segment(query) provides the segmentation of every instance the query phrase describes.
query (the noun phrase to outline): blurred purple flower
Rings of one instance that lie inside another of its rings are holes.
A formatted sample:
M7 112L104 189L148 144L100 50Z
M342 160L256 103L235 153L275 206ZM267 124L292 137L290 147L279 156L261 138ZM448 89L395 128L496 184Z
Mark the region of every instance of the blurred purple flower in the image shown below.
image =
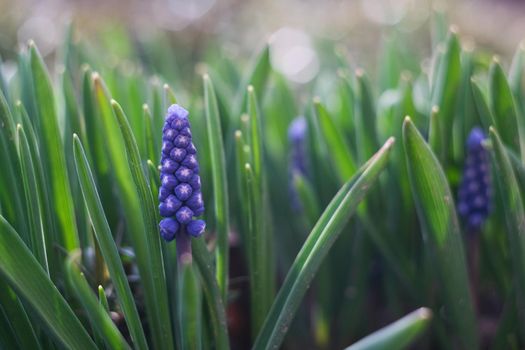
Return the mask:
M290 182L290 193L292 209L297 212L301 212L302 208L299 197L294 185L294 176L298 175L307 176L307 162L306 141L308 125L304 116L299 116L292 121L288 129L288 138L290 146L289 164Z
M463 219L469 232L476 232L482 227L490 212L491 208L492 190L490 166L489 158L487 150L483 147L483 141L487 138L481 128L475 127L471 131L467 140L467 151L462 180L459 188L458 197L458 212Z

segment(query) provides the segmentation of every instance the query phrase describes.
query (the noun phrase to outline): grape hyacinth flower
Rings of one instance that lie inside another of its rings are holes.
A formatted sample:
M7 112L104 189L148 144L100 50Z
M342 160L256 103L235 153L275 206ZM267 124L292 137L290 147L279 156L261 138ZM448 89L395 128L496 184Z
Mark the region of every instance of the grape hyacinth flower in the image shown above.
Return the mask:
M191 262L191 237L199 237L205 231L205 221L194 218L203 214L204 208L201 191L201 185L199 173L199 168L196 156L196 150L193 144L188 117L189 112L179 105L175 104L168 108L163 130L160 172L161 185L159 189L159 213L163 218L159 224L161 236L168 242L176 238L177 246L177 255L180 262L187 263Z
M468 232L473 233L479 231L489 214L491 206L491 178L489 157L487 151L483 145L483 141L487 138L481 128L475 127L471 131L467 140L467 151L462 180L459 188L458 199L458 212L465 222Z
M290 193L292 205L292 209L297 212L301 212L302 208L297 192L294 185L294 176L296 175L307 176L306 138L308 125L304 116L299 116L292 121L288 129L288 139L291 147L289 164L290 164L289 170L290 174Z

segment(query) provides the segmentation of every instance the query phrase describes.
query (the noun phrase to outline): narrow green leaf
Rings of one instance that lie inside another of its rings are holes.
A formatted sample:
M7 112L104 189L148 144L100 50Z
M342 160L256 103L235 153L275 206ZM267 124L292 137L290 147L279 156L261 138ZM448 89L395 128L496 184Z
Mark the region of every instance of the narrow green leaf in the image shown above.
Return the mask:
M18 344L16 338L15 333L8 317L3 311L0 306L0 347L7 349L15 349L20 347L19 342Z
M158 167L149 159L147 160L148 174L150 187L152 191L153 196L156 197L156 191L160 185L160 176ZM153 191L154 189L155 191L154 193Z
M250 307L252 337L254 338L261 327L269 307L265 302L266 277L264 272L266 262L265 233L261 224L261 215L262 217L259 188L254 173L250 164L246 162L243 176L246 190L247 200L246 204L248 208L248 236L246 245L248 249L250 286Z
M10 287L6 283L3 278L0 278L0 301L1 307L10 324L16 332L14 334L19 347L23 349L41 349L40 343L38 339L24 307L20 299Z
M170 105L178 103L175 95L173 91L169 85L168 84L164 84L163 86L163 90L164 94L163 97L165 110L167 110Z
M237 95L237 101L233 116L238 116L247 103L248 95L246 88L250 85L260 94L259 98L263 97L267 80L271 69L269 44L265 44L265 45L261 52L253 60L251 68L239 88Z
M345 141L343 136L329 114L325 107L321 103L317 98L313 101L316 114L320 128L328 147L331 151L329 153L332 158L334 168L336 169L340 180L343 181L351 177L356 169L355 163L348 145Z
M127 119L121 107L116 101L112 100L111 104L121 132L124 141L126 153L134 183L139 196L142 208L141 212L145 223L146 231L146 242L148 246L149 254L149 262L151 270L155 298L157 305L153 312L154 323L151 327L157 327L156 331L160 332L162 348L167 350L173 348L173 338L171 330L171 323L168 309L163 305L168 305L168 301L166 279L164 272L164 264L162 256L160 235L158 227L157 210L151 190L148 185L148 181L144 173L142 166L138 147Z
M108 302L104 288L100 285L98 287L98 291L99 303L108 314L109 314L110 311Z
M439 160L443 162L446 157L444 153L444 149L442 136L443 136L442 128L444 127L442 117L439 112L439 106L433 106L431 112L430 116L429 135L429 143L430 147L437 156Z
M78 254L71 255L66 264L66 273L71 289L75 293L78 300L82 304L87 315L92 325L109 349L131 349L102 305L98 301L85 278L77 266L75 260L79 257Z
M148 105L144 103L143 108L144 123L145 127L144 134L146 139L145 142L147 151L145 155L147 159L151 159L154 163L154 164L158 164L158 155L161 153L155 140L155 136L153 134L154 127L153 126L153 121Z
M39 194L40 193L36 179L37 179L33 164L33 160L25 133L20 124L17 127L17 137L19 156L21 167L22 180L24 187L25 196L30 229L30 236L31 250L42 267L49 276L49 270L42 214L42 205Z
M432 106L438 106L442 120L442 126L443 154L448 155L451 148L452 136L452 129L454 113L459 86L461 78L461 65L460 61L461 47L455 29L451 28L446 42L445 51L441 53L441 58L437 63L435 76L432 77L431 94L431 100Z
M212 260L205 243L203 239L192 239L192 248L193 256L198 267L202 278L202 287L209 309L210 319L212 327L212 331L214 338L214 344L218 350L226 350L230 348L225 310L221 295L214 272Z
M479 116L484 129L488 129L488 128L495 123L493 116L488 106L485 98L476 80L471 79L471 83L470 87L471 87L474 100L477 112Z
M0 91L0 161L4 166L3 170L0 174L0 184L2 188L11 189L8 191L0 191L0 199L3 205L2 212L5 217L11 220L19 231L26 242L29 240L28 233L27 221L24 208L22 201L24 190L22 185L19 180L20 176L20 168L18 161L16 146L16 132L14 124L14 119L4 95Z
M395 322L385 327L362 339L345 350L399 350L404 349L410 345L428 326L432 317L432 313L430 309L424 308L420 308Z
M295 188L300 199L301 204L308 219L309 223L313 226L319 217L321 210L313 188L307 179L298 173L293 173L293 184Z
M141 349L147 349L148 347L130 287L115 243L100 200L89 164L81 143L76 134L74 137L74 150L75 162L85 204L87 208L94 232L118 295L121 306L133 341L136 346Z
M522 138L525 143L525 135L521 135L522 131L520 130L516 108L510 87L504 72L500 65L498 60L494 59L491 65L489 73L490 105L494 118L496 128L501 132L501 137L502 141L523 157L525 157L525 144L520 141Z
M53 201L61 235L61 242L66 250L70 251L78 247L78 238L73 201L67 170L67 166L61 137L58 122L55 104L55 99L50 78L44 63L34 43L30 43L30 60L34 90L38 109L38 114L39 120L38 124L40 132L42 153L46 160L45 164L45 168L49 175L49 179Z
M201 326L203 322L202 313L202 293L197 268L191 264L179 266L180 271L179 288L181 300L181 316L183 343L182 349L193 349L197 350L202 348L202 331Z
M41 217L44 230L44 237L43 235L49 268L48 270L51 278L54 282L62 265L62 258L56 254L49 254L53 249L54 244L60 240L58 233L52 201L50 194L50 188L46 184L47 178L44 171L37 137L26 111L20 101L17 101L16 106L22 125L23 130L26 137L33 163L34 179L37 183L38 193L31 193L32 198L39 197L42 212Z
M525 102L522 97L523 95L523 77L525 66L525 41L520 43L520 44L514 56L508 76L509 84L512 91L517 104L521 112L525 112Z
M433 251L445 301L445 311L453 323L455 335L460 339L463 347L471 349L478 348L478 343L473 306L471 298L466 265L460 228L453 199L446 177L438 160L409 118L406 117L403 127L403 138L409 176L412 192L423 231L428 237L427 241Z
M525 293L525 211L523 205L523 200L516 176L512 168L512 164L501 138L498 133L494 128L490 128L490 138L492 142L492 156L497 176L498 188L501 194L502 205L504 209L507 232L513 268L513 276L515 280L515 285L517 289L517 300L518 306L517 311L521 321L525 320L524 303L521 296Z
M339 191L332 200L315 225L292 265L266 319L262 329L258 336L254 345L254 349L263 349L278 348L282 342L286 334L304 295L324 258L361 201L367 193L386 165L394 141L391 137L385 144Z
M1 215L0 218L0 273L6 278L9 283L41 319L43 324L56 339L67 348L76 349L96 349L95 344L58 290L53 284L42 268L25 245L17 233Z
M253 86L251 84L247 89L248 96L247 107L249 118L249 128L250 140L249 144L252 152L252 160L254 173L258 182L262 185L263 162L264 164L263 155L263 146L262 141L263 137L262 132L262 124L261 115L259 110L255 91Z
M365 73L362 69L358 69L355 74L357 83L356 92L357 97L355 123L356 131L355 136L357 145L357 149L360 163L364 161L373 155L375 151L379 148L379 144L377 130L377 117L375 107L375 103L370 85Z
M104 136L103 142L107 144L106 151L120 196L123 209L126 214L127 226L137 259L137 264L144 292L144 299L154 347L160 349L165 335L166 325L162 325L162 314L168 312L166 308L162 309L161 305L162 300L158 300L159 293L165 293L165 288L161 290L159 283L163 280L155 280L164 270L152 271L153 266L158 267L159 263L157 259L159 254L151 244L156 244L154 238L159 239L160 234L153 238L150 231L151 227L149 222L147 232L144 215L150 215L150 208L147 214L142 210L142 205L134 178L134 173L131 171L127 157L123 156L127 153L126 145L110 101L109 93L102 79L98 74L94 73L92 78L97 108L101 129Z
M229 254L228 245L229 223L229 206L227 180L226 163L222 136L221 123L217 102L213 85L211 80L208 75L204 75L203 79L204 85L205 111L207 126L207 133L209 141L209 149L211 165L214 200L213 204L218 241L216 253L216 274L223 301L226 301L228 289L228 268L229 264L228 259Z

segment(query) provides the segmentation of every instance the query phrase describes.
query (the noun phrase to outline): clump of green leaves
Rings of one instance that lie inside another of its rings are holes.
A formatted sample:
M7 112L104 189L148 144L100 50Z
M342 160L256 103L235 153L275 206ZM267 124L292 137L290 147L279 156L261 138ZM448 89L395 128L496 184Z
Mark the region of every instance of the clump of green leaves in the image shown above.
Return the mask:
M249 63L229 60L218 45L205 49L207 74L191 78L179 72L193 70L192 61L171 57L186 44L167 44L164 35L139 44L115 65L108 64L111 47L98 48L66 38L60 58L64 71L50 70L32 42L18 56L16 75L0 85L0 345L7 348L56 348L223 349L236 348L273 349L293 343L301 347L338 348L354 343L349 349L402 349L417 340L422 348L438 344L439 348L524 347L522 297L525 285L524 145L523 48L519 48L508 75L499 60L487 61L485 54L464 50L456 29L446 35L437 35L429 71L402 59L394 36L385 39L381 61L389 68L368 72L353 67L335 52L321 55L325 72L309 84L308 99L298 99L300 91L271 67L269 45L265 45ZM193 139L197 148L208 227L204 238L193 239L193 265L177 266L175 243L161 242L158 227L159 154L166 107L176 102L191 110ZM463 146L472 127L481 125L491 136L483 145L491 152L495 182L492 213L486 225L469 239L456 213L455 197L465 156ZM302 174L290 173L287 127L300 114L306 119L304 154L306 169ZM301 205L293 209L292 191ZM393 322L421 305L425 307ZM159 72L154 79L143 72ZM492 327L480 327L481 318ZM157 49L144 51L140 44Z

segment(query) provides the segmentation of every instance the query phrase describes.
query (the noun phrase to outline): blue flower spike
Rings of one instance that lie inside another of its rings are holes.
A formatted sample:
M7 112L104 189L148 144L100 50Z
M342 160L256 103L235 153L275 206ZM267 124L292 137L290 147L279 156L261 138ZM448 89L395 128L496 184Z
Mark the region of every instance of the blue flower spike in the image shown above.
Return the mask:
M205 230L205 221L194 218L203 214L204 206L202 199L200 178L196 150L192 142L191 126L188 118L189 112L179 105L175 104L168 108L163 131L163 137L160 172L161 186L159 190L159 213L164 218L159 222L160 234L167 243L175 239L177 243L177 253L178 261L183 264L191 263L192 259L191 250L191 237L200 237Z
M475 127L471 131L467 140L467 150L462 180L459 188L458 197L458 211L465 223L468 233L474 233L480 230L490 213L491 208L492 190L491 174L489 156L487 151L483 145L486 136L481 128Z

